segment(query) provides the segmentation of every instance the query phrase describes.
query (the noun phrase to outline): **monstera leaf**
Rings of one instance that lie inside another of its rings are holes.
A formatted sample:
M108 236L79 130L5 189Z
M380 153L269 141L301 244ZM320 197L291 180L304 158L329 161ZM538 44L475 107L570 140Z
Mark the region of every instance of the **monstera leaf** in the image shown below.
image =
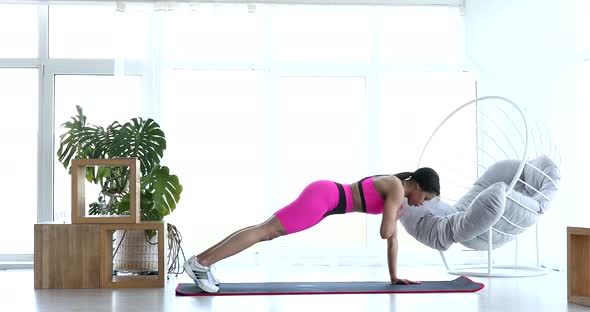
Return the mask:
M162 220L163 216L159 215L154 208L153 195L144 190L142 190L140 194L140 213L142 221L158 221ZM130 211L130 195L128 192L121 200L116 210L116 214L121 215L129 215Z
M86 121L87 117L83 114L83 110L80 106L76 106L78 115L71 118L73 120L63 124L62 127L68 130L60 136L60 146L57 153L59 161L63 164L65 168L69 168L72 158L83 159L109 158L109 147L112 143L115 134L122 127L117 121L113 122L106 130L102 127L87 125ZM105 172L101 172L92 167L86 168L86 179L90 182L97 183L105 177Z
M170 175L168 167L164 166L160 167L158 164L149 174L142 176L141 181L141 186L142 190L145 190L153 196L154 209L163 217L171 213L176 207L177 202L179 201L182 190L182 186L179 182L177 175Z
M115 121L105 129L102 127L97 126L89 127L84 133L87 144L92 144L91 153L88 158L98 159L107 158L113 154L110 148L113 143L115 136L122 127L118 121Z
M177 202L179 201L182 190L182 185L180 184L177 175L169 175L169 169L165 166L161 167L158 165L152 172L146 175L141 178L141 221L158 221L163 219L163 217L171 213L176 207ZM129 193L122 198L117 210L117 214L129 214L130 200Z
M148 173L158 164L163 156L163 152L166 147L166 142L164 133L156 122L151 119L144 120L140 118L134 118L129 122L125 123L115 134L112 142L110 146L110 157L136 157L140 160L142 176Z
M76 116L71 118L71 120L61 125L68 130L60 136L60 146L57 153L58 159L64 166L67 170L69 168L72 157L81 158L88 158L88 155L92 153L92 145L89 141L88 137L89 137L88 133L92 129L86 125L86 117L83 113L81 106L76 106L77 112Z

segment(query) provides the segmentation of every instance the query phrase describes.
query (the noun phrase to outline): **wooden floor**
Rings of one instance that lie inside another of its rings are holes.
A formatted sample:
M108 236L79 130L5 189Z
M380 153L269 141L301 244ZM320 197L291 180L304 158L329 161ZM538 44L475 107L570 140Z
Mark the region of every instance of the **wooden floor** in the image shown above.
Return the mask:
M322 295L248 296L213 297L176 297L174 291L178 282L192 282L186 274L178 277L170 276L164 289L90 289L86 290L68 289L34 290L32 270L0 270L0 292L3 306L13 311L175 311L284 311L288 312L315 311L408 311L417 312L436 311L471 312L480 311L533 312L590 311L590 307L566 303L566 276L564 272L555 272L539 277L517 278L471 278L486 285L484 289L475 293L428 294ZM267 267L249 266L217 268L216 276L223 282L326 281L346 281L383 280L387 275L387 269L382 267L313 266ZM402 276L418 280L450 280L457 277L445 272L444 267L431 266L427 267L401 267Z

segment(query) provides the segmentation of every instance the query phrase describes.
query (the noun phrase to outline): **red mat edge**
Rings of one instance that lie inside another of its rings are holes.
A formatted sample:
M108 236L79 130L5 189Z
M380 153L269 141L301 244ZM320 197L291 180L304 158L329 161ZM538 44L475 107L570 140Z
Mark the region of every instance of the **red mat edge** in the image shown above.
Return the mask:
M239 293L185 293L178 290L180 283L176 288L176 295L183 296L233 296L256 295L306 295L329 294L385 294L408 293L463 293L476 292L484 288L486 286L482 283L476 282L465 276L461 276L457 278L462 278L466 279L475 284L477 284L481 287L473 290L466 290L446 291L442 290L422 291L394 291L396 292L388 291L359 291L355 292L351 291L329 292L267 292L265 293L257 292L247 293L249 292Z

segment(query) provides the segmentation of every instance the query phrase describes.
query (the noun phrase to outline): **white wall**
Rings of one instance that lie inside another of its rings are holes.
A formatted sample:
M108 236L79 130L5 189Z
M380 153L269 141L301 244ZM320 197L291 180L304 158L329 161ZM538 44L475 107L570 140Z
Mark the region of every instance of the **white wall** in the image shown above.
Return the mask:
M566 265L566 226L590 226L590 220L584 197L585 193L580 183L584 181L577 165L579 161L576 157L576 136L575 67L577 61L575 51L575 1L541 0L466 0L465 16L468 60L478 79L478 95L499 95L508 97L535 115L539 122L547 123L555 143L561 151L562 161L560 190L549 212L540 221L541 243L541 263L550 267L563 269ZM528 241L520 244L528 244L533 243Z

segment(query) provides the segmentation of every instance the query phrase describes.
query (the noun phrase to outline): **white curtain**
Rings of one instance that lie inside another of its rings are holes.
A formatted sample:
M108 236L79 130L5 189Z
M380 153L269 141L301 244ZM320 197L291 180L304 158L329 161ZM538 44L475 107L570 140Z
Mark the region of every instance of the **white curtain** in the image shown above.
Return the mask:
M292 201L308 183L322 178L349 184L367 175L414 170L421 148L432 128L448 110L474 97L474 80L463 68L463 26L459 8L446 6L318 6L262 4L218 4L178 5L162 9L163 1L147 7L127 0L124 7L112 5L117 31L110 32L109 42L114 42L114 74L121 77L140 77L142 86L140 115L155 118L164 128L168 144L163 161L185 186L178 207L166 220L176 225L183 234L183 246L188 254L200 251L237 229L264 221L275 211ZM310 230L253 247L234 261L300 261L341 262L346 261L385 262L385 248L378 234L378 217L352 214L331 217ZM409 237L402 237L400 263L415 262L407 255L433 253Z

